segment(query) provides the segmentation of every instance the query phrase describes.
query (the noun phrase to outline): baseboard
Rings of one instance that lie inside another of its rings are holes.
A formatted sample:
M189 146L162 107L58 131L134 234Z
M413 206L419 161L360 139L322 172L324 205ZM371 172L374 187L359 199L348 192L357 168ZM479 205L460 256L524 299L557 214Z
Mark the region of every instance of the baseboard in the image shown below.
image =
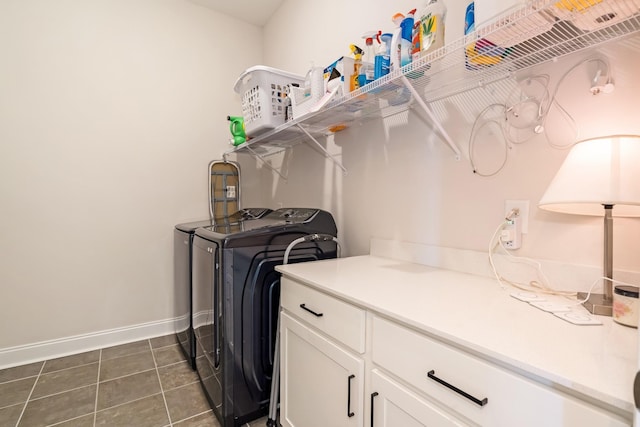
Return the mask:
M96 332L12 347L0 349L0 369L56 358L107 347L175 333L177 325L184 323L183 319L176 318L151 322Z
M213 324L214 315L213 310L205 310L194 313L193 318L193 326L195 330L203 326L209 325Z

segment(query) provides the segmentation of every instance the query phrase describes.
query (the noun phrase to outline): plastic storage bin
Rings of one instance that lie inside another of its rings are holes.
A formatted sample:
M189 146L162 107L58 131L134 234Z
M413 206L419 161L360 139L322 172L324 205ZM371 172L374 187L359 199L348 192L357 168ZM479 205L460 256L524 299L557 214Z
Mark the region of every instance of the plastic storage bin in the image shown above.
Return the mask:
M305 77L265 66L256 66L248 69L238 78L234 86L234 91L241 96L242 112L244 118L245 130L248 136L253 137L282 125L285 121L285 100L288 95L290 84L303 85Z

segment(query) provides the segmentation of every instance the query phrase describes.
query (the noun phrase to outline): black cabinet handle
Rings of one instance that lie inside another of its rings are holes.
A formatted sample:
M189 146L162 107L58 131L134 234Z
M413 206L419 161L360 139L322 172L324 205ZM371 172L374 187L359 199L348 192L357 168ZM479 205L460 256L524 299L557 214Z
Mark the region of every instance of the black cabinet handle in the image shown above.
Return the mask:
M485 406L488 402L488 398L478 399L462 390L458 388L435 376L435 372L436 371L432 370L428 372L428 377L434 380L440 384L448 388L465 397L480 406Z
M323 315L323 313L318 313L306 307L306 304L302 303L304 304L300 304L300 308L301 308L306 311L316 316L317 317L322 317Z
M352 417L355 415L354 412L352 412L350 407L351 403L351 380L356 377L353 374L348 376L348 400L347 405L348 403L347 409L347 413L348 417Z
M371 395L371 400L370 405L371 409L370 426L370 427L374 427L374 398L380 394L377 392L373 392Z

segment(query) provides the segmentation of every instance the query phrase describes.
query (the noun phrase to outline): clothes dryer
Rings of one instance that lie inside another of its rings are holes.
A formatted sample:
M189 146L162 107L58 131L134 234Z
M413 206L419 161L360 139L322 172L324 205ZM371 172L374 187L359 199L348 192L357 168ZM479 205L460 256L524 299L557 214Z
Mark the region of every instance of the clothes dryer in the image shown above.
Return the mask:
M288 245L298 238L312 234L337 235L336 225L330 213L319 209L299 208L282 208L274 211L259 219L226 226L210 226L196 229L193 245L193 323L196 345L196 369L204 391L222 427L236 427L267 414L268 409L280 294L280 275L273 267L281 264ZM330 240L304 242L295 246L289 254L289 263L335 258L337 254L337 244Z

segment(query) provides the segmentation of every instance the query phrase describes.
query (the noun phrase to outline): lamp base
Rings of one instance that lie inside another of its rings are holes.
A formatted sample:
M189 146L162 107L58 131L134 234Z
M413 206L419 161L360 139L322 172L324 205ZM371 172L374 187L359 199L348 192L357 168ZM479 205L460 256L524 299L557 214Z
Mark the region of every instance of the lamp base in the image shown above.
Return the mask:
M610 299L605 300L605 294L591 294L587 300L582 305L591 313L597 315L608 316L612 316L612 300ZM578 292L577 297L580 300L585 299L588 294L586 293Z

